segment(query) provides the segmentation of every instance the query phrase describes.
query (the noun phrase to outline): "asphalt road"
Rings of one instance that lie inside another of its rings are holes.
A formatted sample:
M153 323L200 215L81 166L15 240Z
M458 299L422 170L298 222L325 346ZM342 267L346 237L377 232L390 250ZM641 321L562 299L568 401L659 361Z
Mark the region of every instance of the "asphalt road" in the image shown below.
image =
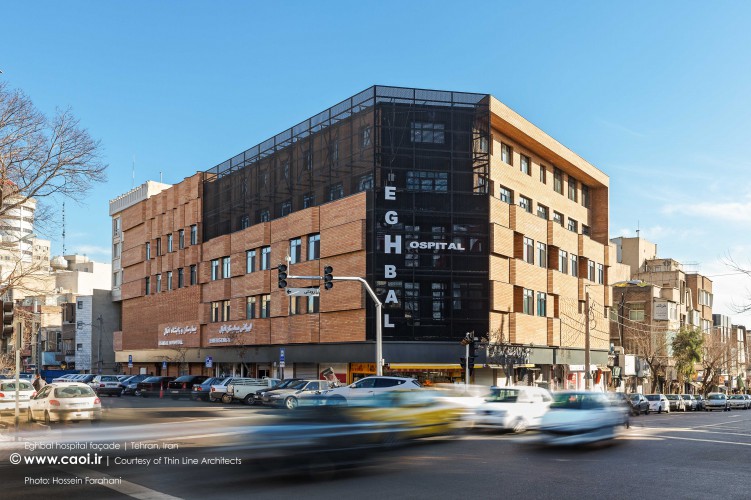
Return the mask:
M574 449L547 449L529 443L533 435L518 436L492 433L466 434L451 438L431 438L414 445L390 449L386 452L362 456L356 467L344 469L289 468L289 474L278 474L287 464L278 462L272 476L261 470L254 453L264 456L267 450L248 450L241 445L240 429L273 424L273 417L286 411L166 400L145 400L134 398L104 399L108 422L95 426L80 422L27 433L23 438L33 444L35 440L114 443L131 447L126 450L83 450L71 454L98 453L109 460L109 465L11 465L8 454L15 450L22 456L49 454L44 450L18 449L24 443L0 442L0 496L13 499L62 497L67 499L144 498L229 499L238 497L327 499L412 498L416 499L469 498L668 498L750 498L751 490L747 459L751 454L751 411L680 413L634 417L631 427L610 443ZM163 441L160 449L132 449L158 440ZM121 480L108 486L75 482L86 478L91 482ZM75 484L30 484L55 478ZM114 464L116 457L131 462ZM215 462L201 465L202 459ZM240 460L242 464L225 463Z

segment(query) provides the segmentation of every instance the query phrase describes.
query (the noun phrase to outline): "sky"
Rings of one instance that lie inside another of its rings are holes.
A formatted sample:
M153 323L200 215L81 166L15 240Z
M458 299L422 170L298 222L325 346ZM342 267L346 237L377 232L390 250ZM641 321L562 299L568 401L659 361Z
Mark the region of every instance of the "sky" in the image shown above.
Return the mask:
M276 2L131 0L127 2L2 0L0 16L4 19L0 47L0 81L25 92L44 114L69 106L90 134L101 141L109 179L80 200L66 200L65 249L103 262L111 261L111 222L108 201L149 180L177 183L196 172L206 170L309 117L375 84L490 93L610 177L610 238L639 235L657 244L659 257L682 261L685 271L702 273L713 280L715 313L730 315L735 323L751 325L751 314L738 314L734 307L751 300L751 278L728 267L729 258L751 269L751 175L747 119L751 114L751 29L751 1L470 1L292 1ZM52 254L62 254L62 221L44 236L52 240Z

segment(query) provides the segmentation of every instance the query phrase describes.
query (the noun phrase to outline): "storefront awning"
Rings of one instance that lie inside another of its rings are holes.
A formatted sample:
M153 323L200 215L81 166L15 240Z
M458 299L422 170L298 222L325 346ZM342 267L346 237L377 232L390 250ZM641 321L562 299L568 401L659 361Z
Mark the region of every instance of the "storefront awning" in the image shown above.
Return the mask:
M389 368L392 370L459 370L463 368L458 364L425 363L424 363L389 363ZM482 366L475 363L474 366L478 367Z

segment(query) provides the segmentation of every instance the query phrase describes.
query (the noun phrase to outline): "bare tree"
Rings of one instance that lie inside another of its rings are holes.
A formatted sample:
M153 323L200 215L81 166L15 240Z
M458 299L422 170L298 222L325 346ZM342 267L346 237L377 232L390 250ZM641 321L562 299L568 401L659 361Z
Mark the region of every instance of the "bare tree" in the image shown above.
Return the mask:
M624 329L624 346L628 352L632 352L644 359L650 368L652 385L651 392L656 393L659 377L666 377L669 359L668 340L667 330L645 323L629 322Z
M728 343L722 341L719 335L708 333L704 335L703 352L703 358L701 363L703 371L701 393L706 395L719 385L719 381L720 375L724 372L728 372L730 365L730 352Z

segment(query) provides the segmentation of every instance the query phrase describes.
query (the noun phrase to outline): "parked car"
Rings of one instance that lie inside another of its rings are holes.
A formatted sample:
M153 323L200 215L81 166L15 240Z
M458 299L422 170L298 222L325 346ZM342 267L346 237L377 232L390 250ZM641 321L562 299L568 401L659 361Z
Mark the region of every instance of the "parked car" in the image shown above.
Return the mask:
M731 409L740 409L747 410L749 407L749 401L741 394L735 394L728 397L728 404Z
M263 396L265 393L279 389L283 389L287 387L291 384L303 379L295 378L291 378L289 379L285 379L280 381L274 386L256 390L254 395L253 402L246 401L246 404L252 405L255 404L262 404Z
M76 380L74 379L80 375L78 374L72 373L68 373L55 378L50 382L62 382L71 381Z
M681 411L685 412L686 408L683 400L681 395L675 394L667 394L666 397L668 399L670 406L670 411Z
M186 397L190 398L192 394L192 389L195 384L199 384L208 378L207 376L197 375L184 375L168 382L165 394L175 400L181 397Z
M705 401L704 407L706 411L722 410L723 411L730 411L730 408L726 394L722 393L709 393Z
M221 401L225 403L231 403L232 399L231 397L227 395L227 388L230 383L241 383L245 380L254 380L246 377L226 377L218 383L211 386L209 396L209 401L213 402L217 401Z
M650 412L650 403L648 399L643 395L638 393L634 393L629 395L629 402L631 406L633 414L639 416L642 412L647 416Z
M251 406L254 402L255 392L260 389L273 387L278 384L279 379L271 378L262 378L260 379L244 379L239 382L233 382L227 385L226 394L221 401L226 402L226 398L230 398L230 402L235 401L242 401Z
M7 410L14 410L16 399L16 383L15 379L0 379L0 411ZM29 381L20 379L18 384L19 402L19 408L24 409L28 408L30 399L36 392L34 388Z
M539 431L540 440L543 444L566 446L590 443L615 438L617 428L621 426L629 428L629 411L622 405L613 405L604 393L577 391L566 391L553 394L553 401L548 412L543 415Z
M123 387L122 395L133 395L140 396L140 392L137 392L137 387L138 383L144 380L149 377L148 375L141 374L130 377L122 383Z
M696 403L696 410L699 411L703 411L705 408L705 403L706 399L701 395L696 395L694 396Z
M542 417L548 410L553 400L551 394L545 389L532 386L509 386L507 387L491 387L490 394L486 397L485 402L477 407L474 413L468 418L470 426L475 429L484 429L503 430L517 432L523 432L530 428L535 428L539 426Z
M106 394L110 396L116 396L120 397L122 395L123 387L116 375L96 375L89 384L98 396Z
M693 395L689 394L682 394L681 397L683 399L685 407L687 411L696 411L697 409L698 404L696 399L695 399Z
M71 380L72 381L83 383L90 384L91 382L96 376L95 374L79 374L77 377Z
M136 391L140 394L141 397L158 396L164 392L169 382L175 379L175 377L167 376L151 376L138 383Z
M359 404L366 404L375 396L383 392L398 390L413 390L422 387L416 378L385 376L369 376L349 385L330 389L322 393L325 397L327 405L346 405L354 403Z
M747 401L749 405L749 408L751 408L751 395L749 394L744 394L743 396Z
M199 400L208 401L209 397L209 393L212 385L221 382L221 378L212 377L206 379L200 383L193 385L191 391L191 399L195 401Z
M666 412L670 413L670 404L668 400L665 395L661 394L649 394L645 396L649 402L650 406L650 411L659 413Z
M87 420L98 422L102 416L101 401L92 388L86 383L72 382L63 382L59 383L51 383L42 388L29 402L28 421L34 421L41 420L48 425L53 422Z
M284 388L266 392L263 396L262 400L264 404L275 406L283 406L290 410L294 409L301 405L308 406L317 406L322 404L324 400L321 396L325 391L329 389L329 382L325 380L300 380L291 384Z

